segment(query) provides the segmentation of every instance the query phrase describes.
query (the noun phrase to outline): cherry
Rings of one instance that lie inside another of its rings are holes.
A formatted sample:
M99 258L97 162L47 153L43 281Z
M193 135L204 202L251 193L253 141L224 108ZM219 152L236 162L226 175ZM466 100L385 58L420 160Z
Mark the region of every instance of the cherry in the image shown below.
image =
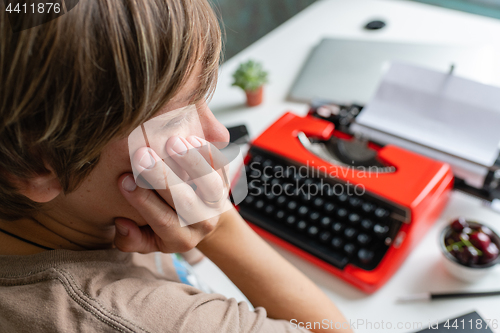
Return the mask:
M451 246L451 250L449 252L452 256L458 259L458 255L460 251L460 247L458 245L454 244L452 245Z
M484 264L490 263L498 258L499 254L499 250L498 246L494 243L491 242L488 247L484 250L483 249L483 254L481 257L481 263Z
M474 247L470 246L466 247L463 247L461 252L458 253L457 257L458 261L464 265L471 265L476 264L479 260L479 256L478 252Z
M489 236L482 232L474 232L470 237L470 242L477 248L482 251L483 251L488 248L491 242L491 240Z
M450 239L452 243L461 242L462 240L461 238L462 234L460 233L454 232L447 238Z
M454 231L458 232L462 232L463 229L469 226L468 225L468 224L465 219L466 218L460 217L456 219L451 223L451 227Z
M479 230L483 233L490 237L494 236L493 235L493 232L489 228L485 226L481 226Z
M481 227L481 224L473 224L468 226L474 231L479 231Z
M468 264L471 265L477 264L479 261L479 257L480 259L479 253L476 248L472 246L469 246L464 249L464 251L469 251L469 260Z
M468 228L464 228L463 232L458 236L461 239L459 240L468 241L469 239L469 234L470 233L466 232Z
M468 235L467 236L473 233L473 231L470 227L466 227L462 230L462 234L460 235L466 234L464 235ZM467 239L468 241L468 238Z

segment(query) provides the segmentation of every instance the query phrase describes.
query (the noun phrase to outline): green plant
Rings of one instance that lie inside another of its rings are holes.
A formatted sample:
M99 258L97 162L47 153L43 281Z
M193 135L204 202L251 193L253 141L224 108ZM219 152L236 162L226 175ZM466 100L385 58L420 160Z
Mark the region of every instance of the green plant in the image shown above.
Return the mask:
M261 86L268 82L268 73L263 68L261 63L251 60L248 61L240 64L240 65L233 75L234 81L232 85L237 86L241 88L245 91L255 91Z

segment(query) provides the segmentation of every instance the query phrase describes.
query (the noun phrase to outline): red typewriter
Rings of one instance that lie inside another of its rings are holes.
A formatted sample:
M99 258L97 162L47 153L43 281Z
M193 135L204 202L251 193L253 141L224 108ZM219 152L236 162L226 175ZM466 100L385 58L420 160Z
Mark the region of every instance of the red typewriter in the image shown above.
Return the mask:
M239 211L257 233L335 275L367 293L373 293L390 279L403 262L411 250L423 236L440 214L448 200L453 184L453 173L448 165L391 145L382 146L356 139L344 131L335 130L334 122L322 119L316 113L301 117L291 113L286 113L252 142L244 163L248 185L248 196L239 204Z

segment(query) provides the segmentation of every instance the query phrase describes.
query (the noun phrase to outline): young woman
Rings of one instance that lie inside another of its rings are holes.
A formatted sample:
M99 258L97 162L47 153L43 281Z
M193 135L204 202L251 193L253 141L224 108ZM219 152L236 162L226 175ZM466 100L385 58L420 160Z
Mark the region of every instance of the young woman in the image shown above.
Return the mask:
M313 283L276 253L250 229L234 209L184 227L180 225L169 188L149 189L137 186L131 170L141 169L145 179L153 182L169 168L159 156L168 153L189 175L209 166L207 159L194 148L207 143L228 141L228 131L215 119L204 99L215 86L221 44L218 23L209 4L203 0L82 0L67 13L44 24L14 33L4 10L0 16L0 271L0 329L6 332L277 332L301 331L290 323L331 321L343 323L344 331L350 331L339 311ZM251 312L246 305L216 294L207 294L180 281L169 253L184 252L194 247L198 248L227 274L257 309ZM195 109L201 126L198 130L185 129L170 137L158 151L141 147L130 156L127 136L146 121L182 109ZM183 200L175 202L195 211L200 207L192 187L182 192ZM217 196L222 180L213 177L210 182L197 184L200 189ZM28 26L33 17L21 14L19 24ZM315 332L335 330L316 327Z

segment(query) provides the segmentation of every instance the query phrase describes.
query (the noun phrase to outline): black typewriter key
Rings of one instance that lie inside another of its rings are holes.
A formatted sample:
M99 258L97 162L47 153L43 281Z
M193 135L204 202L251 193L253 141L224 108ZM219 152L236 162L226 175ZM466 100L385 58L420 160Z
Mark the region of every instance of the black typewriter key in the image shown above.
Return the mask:
M245 198L244 202L247 204L250 204L255 201L255 197L250 195L249 195Z
M328 197L332 197L336 195L335 194L332 185L327 183L328 184L324 184L322 190L323 194Z
M312 197L307 190L302 190L300 191L299 192L299 197L302 201L307 203L308 202L312 199Z
M282 172L283 174L284 167L278 163L275 163L274 167L273 168L273 176L275 177L282 178Z
M252 162L255 162L256 164L259 163L259 164L263 162L263 157L260 155L256 155L252 158Z
M345 203L349 200L349 196L346 194L342 194L338 196L338 201L342 203Z
M271 188L280 186L282 183L281 179L275 178L274 177L271 181Z
M358 224L361 218L358 214L354 213L350 213L348 217L348 221L349 221L351 225L355 225Z
M318 222L318 221L320 218L320 214L317 212L311 212L310 217L309 215L309 220L314 223Z
M333 213L335 209L335 205L332 203L329 202L324 205L324 211L328 214L329 214Z
M361 222L361 227L366 230L372 230L373 224L373 222L369 219L363 219Z
M292 172L291 168L286 168L286 166L283 170L283 178L291 178L293 175L293 170Z
M267 200L269 201L273 201L275 199L275 195L271 192L269 192L265 194Z
M329 227L330 226L332 221L331 220L329 217L325 216L326 217L321 218L320 223L321 226L325 228Z
M304 184L309 183L310 179L308 177L308 172L301 172L299 169L298 173L301 178L299 180L299 184L302 185L306 185L303 188L304 191L307 191L307 185Z
M356 251L356 247L355 245L351 243L347 243L344 247L344 251L348 256L353 255Z
M362 233L358 235L357 239L358 243L362 246L365 246L369 244L371 240L371 236L370 236L366 234Z
M318 197L314 199L313 204L315 207L319 208L323 206L324 202L324 200L322 198Z
M359 198L355 197L351 197L348 201L349 205L353 208L357 208L361 206L362 202Z
M262 193L261 189L260 188L260 182L258 181L251 181L248 185L248 191L250 195L257 196L257 195Z
M254 169L249 172L249 178L256 179L260 177L260 171L255 169Z
M374 215L378 218L382 219L388 217L389 215L389 211L383 208L379 207L374 211Z
M348 211L346 209L342 208L341 208L337 210L336 214L339 219L343 219L348 215Z
M296 223L296 217L292 215L291 215L287 217L285 222L286 222L287 225L292 226Z
M366 249L363 249L363 248L358 251L358 257L361 262L366 264L370 263L374 256L374 252Z
M371 203L366 202L362 204L361 208L363 212L368 213L368 214L373 212L375 209L375 205L374 205Z
M338 237L334 237L331 242L332 247L336 249L341 249L344 243L343 239L342 239Z
M305 179L304 178L299 172L295 172L292 177L292 179L295 185L301 185Z
M257 200L255 203L255 208L259 209L259 210L263 208L265 205L264 201L262 200Z
M276 205L280 207L284 207L287 201L286 197L282 196L279 196L276 200Z
M336 233L340 233L344 229L344 225L340 222L337 222L332 225L332 230Z
M306 222L302 220L300 220L297 224L297 229L300 231L304 231L307 227L308 226Z
M287 205L287 208L291 211L295 210L297 207L297 203L294 201L289 201Z
M266 159L262 164L265 169L266 167L266 170L269 170L271 166L272 167L274 166L274 164L270 159Z
M308 190L310 194L311 192L312 199L314 199L316 195L322 194L321 193L321 185L318 181L313 179L311 184L309 185Z
M282 220L285 216L285 212L282 210L278 210L277 212L276 210L275 216L278 220Z
M381 238L385 237L388 233L389 231L389 227L385 225L377 224L376 224L373 229L374 233L380 238Z
M321 192L325 183L324 183L323 179L319 178L315 178L314 181L314 185L317 186L317 191L318 189L319 194L323 194Z
M353 228L346 228L344 232L345 237L350 240L354 238L357 234L357 230Z
M312 237L314 237L318 234L319 230L316 226L310 226L307 231L308 235Z
M300 195L299 191L295 188L291 186L291 187L287 189L286 195L290 196L288 197L293 197L297 199L299 199L299 195Z
M272 178L270 175L263 173L260 178L261 182L265 184L270 183L270 182Z
M305 188L307 188L313 184L314 182L311 178L307 178L303 183Z
M274 213L275 209L276 208L272 205L269 205L265 207L265 213L269 214L270 215Z
M319 240L323 243L327 243L331 236L331 233L327 231L322 231L319 235Z
M298 214L302 216L306 216L309 212L309 208L308 210L307 206L300 206L298 210Z
M268 186L267 191L269 191L270 186L272 179L273 179L271 175L263 173L260 178L260 182L261 181L263 186Z

